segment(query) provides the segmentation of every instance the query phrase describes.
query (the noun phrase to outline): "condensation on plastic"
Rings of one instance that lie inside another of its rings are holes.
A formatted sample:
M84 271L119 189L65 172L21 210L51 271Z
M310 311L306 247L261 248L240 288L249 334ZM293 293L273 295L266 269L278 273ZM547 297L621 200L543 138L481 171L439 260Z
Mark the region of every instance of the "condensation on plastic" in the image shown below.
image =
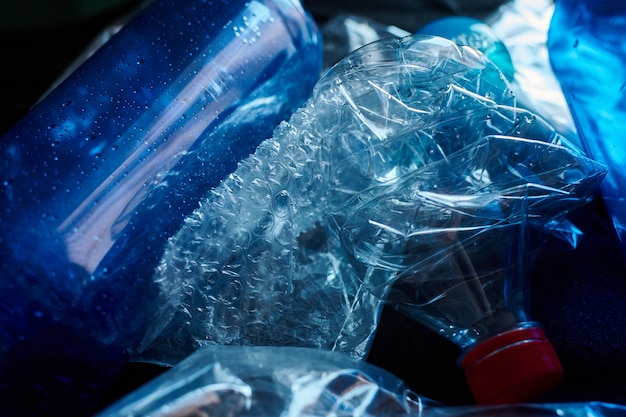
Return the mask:
M573 144L582 149L580 140L576 132L576 128L559 83L553 73L548 55L547 42L547 34L554 8L554 2L550 0L536 0L532 2L521 0L512 0L499 7L497 11L489 16L486 20L496 35L505 45L512 59L515 70L512 86L518 95L519 103L545 118L557 131L568 138Z
M369 347L384 299L410 307L444 305L444 315L460 312L448 287L484 293L489 302L501 292L499 302L478 306L477 314L489 314L520 296L500 280L505 262L521 270L526 266L523 259L504 260L528 249L524 234L528 224L549 231L568 210L585 201L603 176L604 167L559 144L560 137L548 124L529 112L511 107L515 99L501 72L480 53L441 38L418 36L378 41L361 48L331 69L317 84L311 100L286 122L207 197L170 242L154 279L162 285L161 309L136 358L169 364L205 344L297 345L337 350L362 358ZM447 323L446 329L461 346L476 338ZM431 286L429 295L414 285L419 280ZM480 260L473 270L467 254ZM465 318L477 318L464 307ZM459 278L454 268L468 272Z
M74 72L99 49L103 46L127 24L132 19L134 15L153 0L146 0L134 10L122 16L102 29L89 43L81 52L78 56L75 57L65 69L40 97L38 101L42 100Z
M199 350L176 366L118 401L99 413L96 417L152 416L157 417L193 417L200 416L223 417L324 417L328 416L391 417L522 417L612 417L626 414L626 407L607 403L519 404L496 406L445 406L409 390L400 379L378 367L339 353L313 349L288 347L208 346Z

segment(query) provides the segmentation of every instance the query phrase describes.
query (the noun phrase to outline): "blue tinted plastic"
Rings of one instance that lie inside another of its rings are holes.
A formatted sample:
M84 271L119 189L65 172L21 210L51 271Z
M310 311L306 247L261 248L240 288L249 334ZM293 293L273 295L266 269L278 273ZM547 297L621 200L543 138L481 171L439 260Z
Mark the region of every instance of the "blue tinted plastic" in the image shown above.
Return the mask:
M417 36L377 41L355 51L322 76L310 100L217 187L210 192L169 243L155 275L162 288L158 315L140 348L143 359L172 365L181 359L180 354L209 344L286 345L338 350L361 358L367 354L383 303L388 302L463 347L527 320L524 310L524 284L539 246L528 237L530 228L542 235L555 229L568 212L586 202L604 175L605 167L561 144L561 138L548 123L530 112L510 106L515 99L503 75L483 54L440 37Z
M335 416L387 417L406 415L409 411L419 413L425 405L439 406L435 402L411 393L402 381L383 370L372 365L343 354L315 349L287 347L229 346L208 346L199 350L169 371L130 394L100 413L98 417L149 416L161 417L206 416L216 417Z
M548 46L553 70L559 80L586 152L594 158L608 165L609 169L607 176L600 186L603 197L621 243L622 251L626 257L626 169L626 147L624 143L624 128L626 124L625 86L626 72L626 3L615 0L588 1L558 0L556 5L548 36Z
M54 397L54 392L76 393L78 399L62 401L80 407L82 400L99 391L124 362L142 336L159 287L151 280L168 238L178 230L184 217L198 207L198 201L261 142L308 97L321 69L321 48L317 29L297 0L162 1L151 3L0 139L0 275L0 363L2 391Z
M626 406L601 402L513 404L490 406L445 406L411 391L400 379L375 366L335 352L293 347L209 346L198 351L172 369L129 394L98 414L97 417L124 417L128 416L181 417L209 416L214 417L316 417L339 416L381 417L613 417L626 415Z

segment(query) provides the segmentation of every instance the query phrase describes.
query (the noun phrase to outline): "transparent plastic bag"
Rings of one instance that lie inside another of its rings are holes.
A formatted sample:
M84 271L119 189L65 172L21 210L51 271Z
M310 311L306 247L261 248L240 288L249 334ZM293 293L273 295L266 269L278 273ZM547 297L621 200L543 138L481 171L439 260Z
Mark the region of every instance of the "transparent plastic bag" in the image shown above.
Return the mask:
M343 354L315 349L291 347L209 346L199 350L175 367L125 397L100 413L98 417L149 416L169 417L200 416L223 417L332 416L399 416L414 411L419 413L426 404L437 405L438 403L411 393L401 380L379 368Z
M206 416L217 417L320 417L324 416L369 417L561 417L614 417L624 415L626 406L606 403L520 404L492 406L446 406L411 391L400 379L380 368L340 353L307 348L235 346L208 346L199 350L175 367L134 391L99 413L97 417L123 417L127 416L178 417Z

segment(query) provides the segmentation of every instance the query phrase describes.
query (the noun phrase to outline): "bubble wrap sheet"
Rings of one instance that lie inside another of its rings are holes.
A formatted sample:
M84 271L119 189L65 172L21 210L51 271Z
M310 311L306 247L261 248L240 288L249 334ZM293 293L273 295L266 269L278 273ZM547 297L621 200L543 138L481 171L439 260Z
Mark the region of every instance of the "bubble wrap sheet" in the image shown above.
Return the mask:
M525 208L514 205L530 196L533 217L543 216L540 225L549 224L588 196L604 174L603 167L560 145L561 137L546 123L527 111L514 108L515 96L499 70L480 53L440 38L417 36L375 42L359 49L324 74L308 103L286 122L207 197L170 242L154 278L162 287L161 308L135 357L139 360L173 364L204 344L226 344L307 346L340 351L364 358L373 337L384 298L407 262L419 263L420 252L413 250L409 258L403 254L415 233L433 221L444 219L471 221L473 228L489 227L510 215L522 217ZM508 152L518 160L507 163Z

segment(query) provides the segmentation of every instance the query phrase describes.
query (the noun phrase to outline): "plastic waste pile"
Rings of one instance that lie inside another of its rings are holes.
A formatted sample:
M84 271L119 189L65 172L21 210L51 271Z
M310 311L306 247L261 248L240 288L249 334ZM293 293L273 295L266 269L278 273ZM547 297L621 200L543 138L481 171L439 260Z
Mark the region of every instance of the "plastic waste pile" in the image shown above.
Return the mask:
M574 242L577 229L567 221L567 214L591 200L607 169L581 152L539 115L518 106L517 89L488 57L459 41L420 35L403 37L403 30L362 20L343 18L367 35L326 60L326 65L357 45L385 37L354 51L322 76L306 103L321 62L318 34L312 22L296 1L241 2L236 12L208 4L225 22L194 40L216 39L187 60L162 88L139 87L138 80L150 74L158 86L166 64L128 41L170 19L178 9L164 0L151 5L65 81L0 141L5 166L0 198L6 217L0 228L4 300L0 306L0 359L6 379L0 386L9 406L25 407L24 395L38 399L49 412L69 397L80 399L64 412L83 412L128 360L168 365L174 368L98 415L219 416L308 415L417 416L510 415L609 416L623 407L602 403L448 407L409 391L399 379L365 363L384 305L389 305L455 343L464 352L459 359L478 404L521 403L535 398L558 384L564 372L547 336L526 308L530 294L527 278L547 236L561 233ZM127 51L115 81L107 86L106 64L121 48ZM55 360L43 375L37 368L51 358ZM92 102L93 92L104 86L105 92ZM34 147L23 146L25 136Z
M473 368L495 352L504 352L497 361L512 364L526 356L526 368L511 371L523 375L520 381L476 381L504 392L477 393L486 402L525 400L558 382L562 370L549 343L525 311L526 280L541 239L534 241L530 231L551 232L568 211L590 199L605 172L604 167L560 143L561 137L536 115L508 105L515 99L501 72L480 53L442 38L419 36L374 42L354 52L325 74L315 87L313 97L216 188L211 191L170 242L153 280L162 286L161 310L136 359L172 365L204 344L225 344L302 346L341 351L362 358L367 353L383 303L390 303L467 350L503 332L512 331L514 335L483 349L467 366L468 376L484 373ZM532 369L532 353L511 353L508 348L523 342L547 363ZM533 385L531 390L514 389L520 384Z

